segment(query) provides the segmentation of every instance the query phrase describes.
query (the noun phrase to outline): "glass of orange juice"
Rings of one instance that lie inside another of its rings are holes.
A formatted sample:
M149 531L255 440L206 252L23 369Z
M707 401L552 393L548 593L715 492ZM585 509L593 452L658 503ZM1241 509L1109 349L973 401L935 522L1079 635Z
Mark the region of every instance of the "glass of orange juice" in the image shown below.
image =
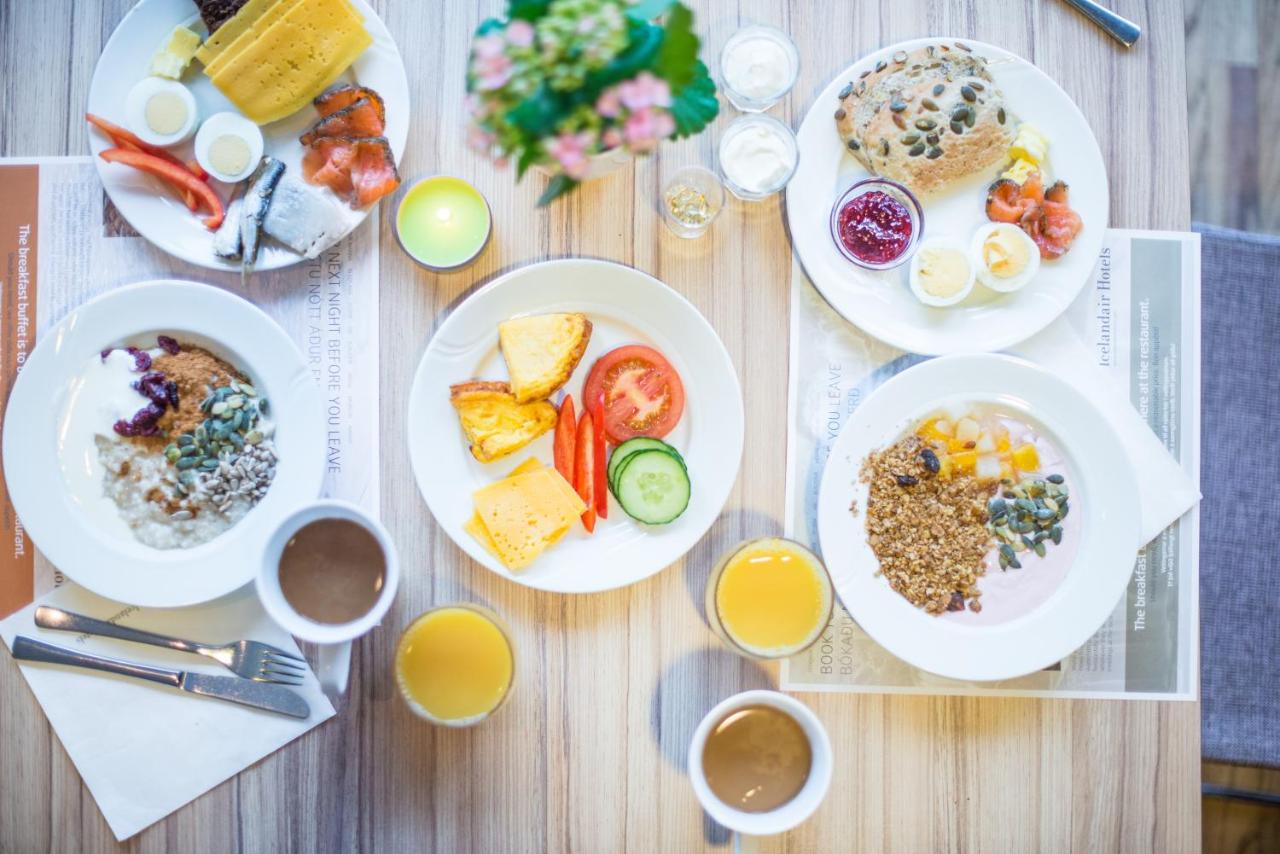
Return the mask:
M514 649L507 629L497 615L489 609L469 602L436 607L422 614L407 627L400 639L395 656L395 675L401 693L409 707L415 714L435 724L454 727L472 726L486 720L500 707L510 693L515 673Z
M712 628L729 646L745 656L761 659L777 659L797 654L815 643L830 621L834 599L831 578L821 560L811 551L798 543L784 538L767 537L744 542L722 557L708 580L705 598L706 613Z

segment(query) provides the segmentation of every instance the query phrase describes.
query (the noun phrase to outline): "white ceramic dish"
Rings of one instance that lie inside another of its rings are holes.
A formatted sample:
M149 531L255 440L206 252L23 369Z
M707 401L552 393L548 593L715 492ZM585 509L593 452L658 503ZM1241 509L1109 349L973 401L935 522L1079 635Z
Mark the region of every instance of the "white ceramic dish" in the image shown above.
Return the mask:
M705 533L718 516L737 477L744 441L744 416L740 386L731 359L711 326L687 300L654 278L628 267L598 260L574 259L534 264L506 274L473 294L444 321L427 347L414 378L408 409L410 456L419 489L440 526L469 555L494 572L526 586L556 592L593 592L621 587L645 579L681 558ZM692 484L692 498L685 513L669 525L648 527L630 520L610 496L609 515L589 536L578 526L528 568L512 574L462 528L473 512L472 492L500 478L531 455L549 465L553 462L551 432L507 458L485 465L472 458L449 398L449 385L473 379L505 380L508 372L498 347L497 323L516 315L579 310L590 318L594 328L586 353L564 389L578 400L585 379L597 357L625 343L645 343L661 351L681 375L687 402L680 423L666 439L684 455Z
M908 369L879 387L856 408L831 451L821 482L818 519L820 545L840 600L861 628L885 648L913 666L946 677L975 681L1007 679L1050 666L1070 654L1097 631L1121 599L1136 561L1140 509L1137 482L1121 444L1091 401L1071 384L1028 362L1003 355L958 355L934 359ZM860 468L868 453L892 443L919 418L949 402L993 402L1035 427L1061 449L1071 473L1072 512L1083 514L1076 557L1061 584L1044 603L1027 614L997 625L971 625L930 616L893 591L885 579L876 575L880 563L866 542L865 515L851 516L850 504L866 509L867 485L858 481Z
M179 607L211 600L241 587L255 578L265 544L287 515L317 497L323 480L325 439L323 398L299 349L275 322L254 305L217 287L165 279L123 287L88 302L71 312L39 341L15 383L6 412L3 440L4 472L15 508L35 544L59 570L93 592L117 601L149 607ZM69 493L61 474L59 431L69 387L93 356L109 345L153 343L159 333L204 346L247 372L270 405L279 459L277 473L264 499L233 527L207 543L188 549L158 550L142 544L126 530L105 530Z
M913 297L907 283L908 264L878 272L862 269L843 257L831 237L829 221L832 206L849 185L870 176L844 147L832 118L840 88L883 58L924 45L957 41L951 37L911 40L883 48L844 70L818 95L799 129L800 164L787 189L787 212L793 245L810 279L839 313L870 335L907 351L928 354L1002 350L1030 337L1057 318L1077 296L1096 264L1109 217L1109 190L1105 166L1096 139L1080 110L1054 81L1026 60L993 45L964 40L975 52L991 60L991 72L1015 117L1036 124L1049 138L1048 168L1052 178L1065 180L1070 186L1070 204L1082 218L1084 227L1064 257L1043 263L1036 278L1018 293L997 294L979 285L961 304L943 309L924 306ZM925 237L952 236L967 245L978 226L988 221L984 211L987 186L997 177L1001 167L994 167L924 200Z
M222 259L212 252L212 233L159 180L131 168L103 161L95 155L111 146L110 139L92 127L88 132L91 152L107 194L121 214L139 234L173 256L210 269L239 271L239 262ZM141 0L121 21L102 50L90 86L87 111L120 125L126 125L125 99L132 87L148 73L152 55L178 24L204 34L203 24L192 0ZM357 81L376 90L386 101L386 135L398 163L403 157L410 119L410 98L404 62L387 28L365 0L351 0L362 16L373 41L338 82ZM313 109L305 108L295 114L263 127L266 154L282 160L288 169L297 170L304 150L297 138L318 118ZM217 112L236 110L213 85L194 59L181 80L195 96L201 120ZM300 254L270 239L265 239L255 269L266 270L281 268L303 260ZM226 206L233 186L212 179L211 184ZM351 211L351 228L362 222L375 205L364 211ZM171 149L185 159L192 155L190 143Z

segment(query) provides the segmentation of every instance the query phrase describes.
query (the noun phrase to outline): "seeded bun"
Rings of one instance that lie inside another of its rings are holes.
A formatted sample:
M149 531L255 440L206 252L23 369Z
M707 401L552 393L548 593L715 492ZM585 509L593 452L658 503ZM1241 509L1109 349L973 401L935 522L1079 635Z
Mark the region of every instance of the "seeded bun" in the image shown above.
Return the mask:
M1004 160L1015 135L1015 119L1004 105L1004 99L989 73L987 60L958 42L925 46L909 52L900 50L877 61L874 67L840 90L840 105L835 114L837 130L849 150L871 173L902 183L921 197L940 191L958 179L986 169Z

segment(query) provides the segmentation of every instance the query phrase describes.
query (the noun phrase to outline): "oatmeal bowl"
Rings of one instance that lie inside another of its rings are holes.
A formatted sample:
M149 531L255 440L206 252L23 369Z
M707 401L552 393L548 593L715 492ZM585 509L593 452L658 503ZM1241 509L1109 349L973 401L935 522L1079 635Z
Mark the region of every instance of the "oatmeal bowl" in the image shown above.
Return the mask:
M324 472L325 436L322 395L301 352L278 325L254 305L217 287L177 281L154 281L116 289L77 308L40 339L17 379L6 410L3 441L4 474L17 513L34 543L61 572L96 593L121 602L152 607L178 607L215 599L251 581L268 537L283 517L319 495Z
M892 653L922 670L957 679L984 681L1012 678L1052 665L1079 648L1116 609L1132 572L1138 547L1139 502L1136 475L1119 440L1095 405L1075 387L1029 362L1002 355L945 356L910 368L877 389L854 412L831 451L819 493L818 527L822 550L841 601L863 630Z

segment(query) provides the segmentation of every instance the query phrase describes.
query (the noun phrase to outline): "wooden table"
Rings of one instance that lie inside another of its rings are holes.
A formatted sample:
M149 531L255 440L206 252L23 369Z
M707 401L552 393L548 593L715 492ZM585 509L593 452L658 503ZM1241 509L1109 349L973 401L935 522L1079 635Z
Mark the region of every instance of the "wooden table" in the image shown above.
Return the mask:
M356 647L352 688L339 716L131 841L140 850L675 851L726 845L726 834L703 816L683 772L687 742L697 721L716 701L740 689L776 684L776 671L739 659L718 645L701 617L698 601L710 566L721 551L742 538L780 532L784 471L788 288L791 258L780 201L728 208L708 238L685 243L662 228L654 205L663 177L685 163L712 164L713 145L731 110L709 132L590 185L545 211L533 208L544 179L532 175L521 185L465 148L460 100L470 32L501 3L374 0L408 63L415 108L403 175L452 172L477 184L494 206L496 238L478 263L461 273L432 276L411 265L395 246L388 205L382 206L382 513L402 552L406 572L398 601L382 627ZM582 597L531 592L473 564L434 524L411 476L403 429L411 371L436 326L469 293L502 272L543 258L592 255L634 265L687 294L718 330L740 371L747 410L745 465L720 521L683 562L628 590ZM1199 712L1197 704L811 695L804 698L828 725L838 760L831 795L812 821L765 846L782 850L1179 851L1199 846ZM701 0L697 22L710 56L742 20L768 22L789 31L801 48L804 73L780 111L794 123L829 78L862 53L901 39L944 33L998 43L1032 60L1063 85L1089 118L1110 168L1112 221L1117 226L1186 229L1190 221L1182 10L1127 0L1110 3L1145 28L1137 47L1125 51L1057 0L841 2L744 0L732 5ZM129 0L0 0L0 155L84 153L88 146L81 114L100 47L130 5ZM519 647L518 685L511 703L486 726L462 733L429 727L411 716L396 695L389 666L399 629L430 604L461 599L487 602L511 621ZM110 832L8 656L0 658L0 851L91 851L114 847Z

